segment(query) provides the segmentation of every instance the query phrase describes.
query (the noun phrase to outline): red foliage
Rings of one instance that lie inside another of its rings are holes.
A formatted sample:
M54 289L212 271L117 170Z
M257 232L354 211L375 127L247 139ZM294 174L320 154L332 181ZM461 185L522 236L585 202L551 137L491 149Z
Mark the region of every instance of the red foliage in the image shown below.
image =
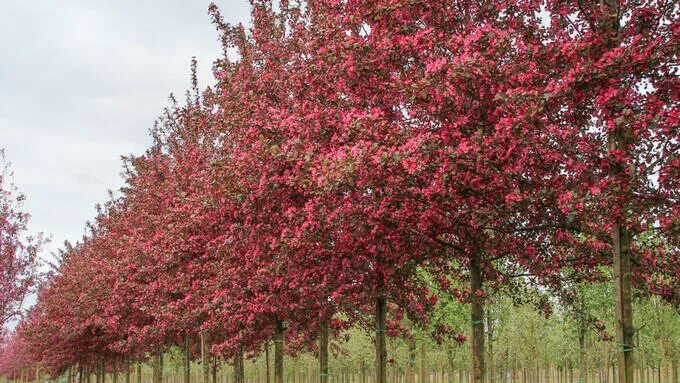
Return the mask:
M437 1L306 1L304 7L282 0L276 12L270 1L253 1L253 28L226 26L214 5L210 10L226 51L237 49L239 61L220 60L215 63L216 85L200 94L195 81L183 107L174 102L152 131L154 145L142 155L125 159L125 188L102 207L86 238L65 250L59 272L41 289L39 302L20 331L34 357L55 373L76 362L91 363L100 355L136 354L179 343L182 337L208 332L215 351L231 357L241 351L256 355L281 325L294 349L312 345L321 324L330 321L332 331L369 320L376 297L387 297L392 312L387 332L395 337L407 333L399 326L404 316L424 324L437 299L429 292L428 277L461 300L484 298L500 287L511 289L517 279L562 292L566 281L597 280L593 267L610 264L610 229L614 223L625 223L637 237L634 250L638 286L678 302L678 203L678 77L669 51L679 43L678 16L655 2L622 4L627 21L615 37L601 35L596 27L606 17L597 6L548 1L542 13L535 12L545 2L527 1L489 3ZM480 265L484 289L452 288L451 280L467 280L472 264ZM433 336L463 342L466 336L440 325ZM607 148L610 131L626 131L625 147ZM613 165L627 170L611 173Z

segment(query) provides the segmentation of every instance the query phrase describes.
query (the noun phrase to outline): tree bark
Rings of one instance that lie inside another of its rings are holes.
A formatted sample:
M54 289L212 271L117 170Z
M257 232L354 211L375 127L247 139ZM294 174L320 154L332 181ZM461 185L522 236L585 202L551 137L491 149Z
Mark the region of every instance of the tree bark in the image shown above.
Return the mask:
M104 383L104 369L105 367L104 362L104 358L99 356L97 364L96 378L96 382L99 383Z
M275 371L274 372L275 376L274 383L283 383L284 365L283 366L284 342L284 330L283 323L279 321L276 326L274 339L275 345L274 367Z
M141 361L137 361L136 366L136 383L141 383L142 381L142 366Z
M408 362L406 368L406 372L407 376L406 379L406 383L415 383L415 376L416 354L416 342L414 338L408 339Z
M216 355L215 354L212 358L212 383L217 383L217 378L218 360L218 356Z
M484 298L476 294L482 293L483 283L483 278L478 258L474 255L470 261L471 304L471 325L472 329L471 336L471 344L473 368L472 383L484 383L485 376L484 355Z
M159 365L158 356L158 352L157 350L152 359L151 366L152 364L152 383L158 383L158 363ZM139 375L138 378L139 380Z
M585 339L585 329L579 324L578 334L579 346L579 373L578 378L579 383L586 383L586 359L585 361L586 356Z
M270 367L270 354L269 341L268 339L265 343L265 355L266 379L266 383L270 383L271 376Z
M376 349L375 362L376 378L375 383L387 383L386 376L386 363L387 359L385 330L386 332L386 308L387 302L385 296L376 297L376 310L375 314L376 326L375 349Z
M155 353L153 363L153 383L163 383L163 356L162 347L158 346Z
M645 373L646 377L645 381L647 382L651 382L650 375L650 369L648 364L645 369Z
M611 234L613 245L613 264L615 291L615 305L616 339L619 349L617 354L618 383L633 383L634 364L633 359L633 339L634 333L632 313L631 282L631 271L630 236L627 227L626 213L624 205L621 218L613 225ZM617 43L617 37L620 27L619 15L621 14L619 2L615 0L601 0L604 18L602 32L609 48L614 48ZM608 150L610 154L615 150L627 151L628 132L629 128L625 126L617 126L614 131L610 132L608 138ZM618 185L618 178L627 174L624 164L612 161L610 168L610 175ZM633 176L634 168L629 176Z
M244 383L244 354L242 350L243 349L239 349L236 354L234 361L234 383Z
M329 372L328 369L328 360L329 356L328 352L329 334L329 327L328 320L324 318L320 326L319 349L319 383L328 383Z
M159 379L158 383L163 383L164 381L164 357L162 348L159 348L159 356L158 354L159 362L159 372L158 379Z
M634 333L632 317L631 290L631 284L630 279L631 271L630 238L627 228L621 225L615 225L613 229L614 253L614 268L616 311L616 337L619 349L617 353L618 373L618 383L633 383L633 339Z
M210 358L208 341L207 337L204 332L200 332L201 354L201 360L203 375L203 383L210 383Z
M448 346L447 349L447 383L454 383L454 353Z
M486 319L488 332L487 331L488 364L488 383L495 383L495 370L494 359L493 340L494 324L490 314L490 310L487 310L487 315Z
M130 366L130 362L129 355L125 355L124 359L125 377L125 383L131 383Z
M366 367L365 362L362 358L360 365L360 375L361 383L366 383Z
M426 361L426 351L424 345L421 345L420 350L420 382L418 383L428 383L428 367Z
M189 333L187 332L184 337L183 358L183 383L190 383L190 344Z

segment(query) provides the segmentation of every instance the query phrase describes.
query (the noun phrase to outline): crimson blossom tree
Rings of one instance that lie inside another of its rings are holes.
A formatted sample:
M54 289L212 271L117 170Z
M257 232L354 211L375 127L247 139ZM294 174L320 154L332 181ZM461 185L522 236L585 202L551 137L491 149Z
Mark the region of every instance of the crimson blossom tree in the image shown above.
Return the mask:
M275 347L274 368L276 382L282 381L284 342L286 338L293 340L308 332L311 307L324 306L324 289L315 289L312 284L319 279L320 273L310 273L299 257L309 254L316 254L314 250L302 252L293 245L295 212L303 208L307 197L291 177L300 167L286 152L289 138L280 129L281 119L272 115L285 113L293 99L290 95L287 81L289 73L284 67L295 62L295 50L286 49L295 42L285 36L285 18L275 14L265 2L255 2L253 6L253 29L250 35L243 28L227 26L214 6L210 9L223 39L225 51L231 47L238 48L240 58L236 64L226 59L218 63L217 112L215 129L219 132L214 171L214 198L225 229L213 250L223 255L217 263L229 276L219 275L215 299L223 303L219 309L222 314L215 318L215 323L228 330L229 338L221 345L232 349L231 353L238 354L244 351L257 352L273 337Z
M12 173L8 165L4 160L4 152L0 149L0 336L4 330L5 324L11 319L20 316L24 299L37 281L36 269L38 260L37 254L43 241L41 235L33 236L29 235L27 226L30 216L21 209L24 196L20 194L12 183Z
M414 295L422 297L413 273L421 258L420 242L401 226L393 228L381 222L385 210L378 205L385 186L379 168L370 167L372 160L351 165L357 172L348 172L344 160L352 153L363 151L370 141L348 140L346 146L337 141L349 118L366 116L365 107L347 103L347 110L320 106L318 101L328 95L326 86L320 86L317 78L306 77L317 61L316 48L306 42L325 43L313 37L315 31L304 27L305 22L313 25L315 19L302 7L282 2L279 12L274 12L271 1L254 2L253 30L247 35L242 29L224 25L214 9L216 22L223 34L225 49L236 47L240 53L238 63L218 65L219 126L223 127L219 146L223 152L216 175L221 191L229 206L240 204L226 233L222 252L240 254L242 270L253 270L227 279L232 284L244 277L248 280L241 291L232 287L232 299L239 314L226 317L237 322L228 327L249 326L255 320L271 321L260 326L269 327L276 337L281 322L298 332L320 333L320 359L324 359L325 331L334 312L342 312L354 321L365 316L364 307L375 307L376 319L377 374L384 379L387 298L405 306ZM319 319L307 326L309 316ZM379 121L372 129L379 130L382 126ZM321 372L327 374L322 361Z
M620 348L618 354L618 382L633 382L634 327L632 319L631 288L636 285L661 295L670 301L678 301L678 269L680 262L678 247L678 170L680 91L677 60L680 37L680 7L673 1L623 2L607 1L596 3L548 1L546 5L545 28L537 30L541 35L533 81L513 100L518 115L534 116L549 134L544 134L542 145L558 147L563 153L578 153L563 160L560 174L569 180L567 188L558 189L560 208L589 232L603 238L610 250L614 273L616 313L616 340ZM540 113L530 112L529 108L536 108Z

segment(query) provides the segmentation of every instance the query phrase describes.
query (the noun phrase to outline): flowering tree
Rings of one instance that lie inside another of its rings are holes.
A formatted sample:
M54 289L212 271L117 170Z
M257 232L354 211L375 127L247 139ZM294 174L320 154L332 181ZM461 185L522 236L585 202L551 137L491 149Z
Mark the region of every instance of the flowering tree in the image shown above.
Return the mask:
M543 77L523 93L524 103L540 110L538 121L553 134L544 136L544 145L557 144L563 153L578 153L562 160L562 172L571 187L555 190L560 196L560 208L589 232L598 233L610 249L616 289L616 340L621 348L618 358L619 382L633 382L633 329L631 299L632 282L644 285L672 301L677 299L678 250L676 241L678 224L678 156L680 132L678 128L680 97L678 92L677 47L680 36L678 5L667 1L635 2L617 2L605 1L600 3L550 2L546 4L548 26L541 31L537 72ZM518 98L514 101L518 110L527 109Z
M21 204L24 198L11 183L12 174L9 168L9 164L4 163L4 153L0 149L0 336L7 321L20 315L24 299L36 282L37 253L43 241L41 236L30 236L27 231L29 215L21 210Z

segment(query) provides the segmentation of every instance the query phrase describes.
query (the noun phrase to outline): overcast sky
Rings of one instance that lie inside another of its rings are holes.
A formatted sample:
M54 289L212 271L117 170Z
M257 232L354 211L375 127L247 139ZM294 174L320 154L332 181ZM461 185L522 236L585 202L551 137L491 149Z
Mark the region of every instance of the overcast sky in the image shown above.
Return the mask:
M0 144L15 173L14 182L27 197L24 209L32 215L30 230L52 235L52 242L44 251L45 256L62 246L64 240L77 241L83 236L85 223L95 215L95 203L107 200L107 190L120 188L121 155L141 154L150 142L148 130L167 103L169 93L182 96L189 85L191 56L196 56L199 62L199 81L202 86L211 85L211 62L221 54L218 37L207 13L209 1L197 0L75 0L0 0ZM249 16L248 0L215 0L227 21L247 23Z

